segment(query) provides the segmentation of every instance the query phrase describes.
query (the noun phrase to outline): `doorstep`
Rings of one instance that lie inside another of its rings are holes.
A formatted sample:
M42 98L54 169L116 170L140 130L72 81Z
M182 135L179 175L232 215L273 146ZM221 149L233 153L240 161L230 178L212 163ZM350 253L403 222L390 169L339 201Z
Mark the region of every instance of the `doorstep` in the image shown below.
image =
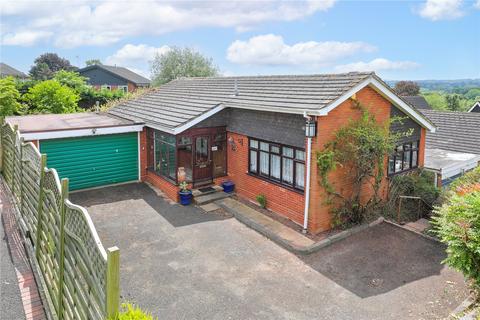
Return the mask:
M293 253L305 255L315 252L333 243L343 239L357 232L384 221L382 217L372 223L358 226L341 232L317 242L315 242L309 238L277 221L250 207L232 198L227 198L214 202L219 206L234 215L236 219Z

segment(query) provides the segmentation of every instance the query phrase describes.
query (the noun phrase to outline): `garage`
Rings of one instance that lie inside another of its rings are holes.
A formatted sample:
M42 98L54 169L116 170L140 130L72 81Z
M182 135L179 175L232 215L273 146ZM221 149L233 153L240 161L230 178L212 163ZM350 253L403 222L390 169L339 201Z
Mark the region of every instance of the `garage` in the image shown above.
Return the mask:
M70 191L85 189L135 181L139 181L139 132L143 129L143 124L105 114L91 113L79 113L77 114L53 115L37 115L18 117L10 117L6 120L13 125L17 125L21 135L26 141L31 141L38 146L41 153L47 155L47 167L56 169L61 178L68 178Z
M75 190L120 183L131 181L138 180L138 139L136 133L122 133L124 134L104 135L100 136L45 140L40 142L40 151L47 154L47 166L55 168L61 178L66 177L70 178L70 190Z

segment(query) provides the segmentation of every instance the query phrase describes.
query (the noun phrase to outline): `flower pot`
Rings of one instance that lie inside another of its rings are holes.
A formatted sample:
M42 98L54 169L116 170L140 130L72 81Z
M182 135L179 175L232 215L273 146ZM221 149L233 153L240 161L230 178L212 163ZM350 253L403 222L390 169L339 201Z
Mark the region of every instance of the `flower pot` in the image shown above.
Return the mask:
M227 193L232 193L234 191L235 183L231 181L226 181L222 183L223 191Z
M183 205L187 205L191 204L192 198L192 191L190 190L186 190L188 191L179 191L180 201L181 204Z

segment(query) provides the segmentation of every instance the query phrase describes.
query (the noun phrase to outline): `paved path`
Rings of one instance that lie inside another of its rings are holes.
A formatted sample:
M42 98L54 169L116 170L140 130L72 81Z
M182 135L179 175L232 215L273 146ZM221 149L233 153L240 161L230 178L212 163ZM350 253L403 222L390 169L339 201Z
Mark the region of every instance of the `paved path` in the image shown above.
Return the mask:
M0 249L0 312L0 318L6 320L21 319L25 319L20 291L18 284L17 275L9 252L6 234L5 234L2 221L0 223L0 234L1 238ZM0 212L3 212L1 208L2 204L0 204Z
M354 237L336 243L338 250L326 248L309 257L309 259L297 257L234 219L204 212L198 208L169 204L144 184L133 184L72 194L72 201L87 206L105 246L118 245L121 251L121 285L123 298L135 302L149 310L161 319L319 319L440 319L445 317L467 296L462 276L439 263L443 255L443 247L404 230L384 228L385 224L369 229L370 233L358 233ZM426 252L421 261L414 261Z

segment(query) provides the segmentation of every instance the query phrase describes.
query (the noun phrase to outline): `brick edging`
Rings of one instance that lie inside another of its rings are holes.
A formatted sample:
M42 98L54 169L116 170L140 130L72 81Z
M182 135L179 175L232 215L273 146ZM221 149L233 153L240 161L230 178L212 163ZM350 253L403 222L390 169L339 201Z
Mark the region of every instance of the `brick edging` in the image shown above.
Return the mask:
M8 247L15 270L20 291L23 308L26 320L42 320L47 319L42 301L42 297L38 289L34 273L29 262L28 254L24 248L25 241L19 229L16 218L13 212L14 208L8 196L9 192L5 186L2 178L0 178L0 187L1 195L0 202L3 204L1 214L1 222L3 225Z

